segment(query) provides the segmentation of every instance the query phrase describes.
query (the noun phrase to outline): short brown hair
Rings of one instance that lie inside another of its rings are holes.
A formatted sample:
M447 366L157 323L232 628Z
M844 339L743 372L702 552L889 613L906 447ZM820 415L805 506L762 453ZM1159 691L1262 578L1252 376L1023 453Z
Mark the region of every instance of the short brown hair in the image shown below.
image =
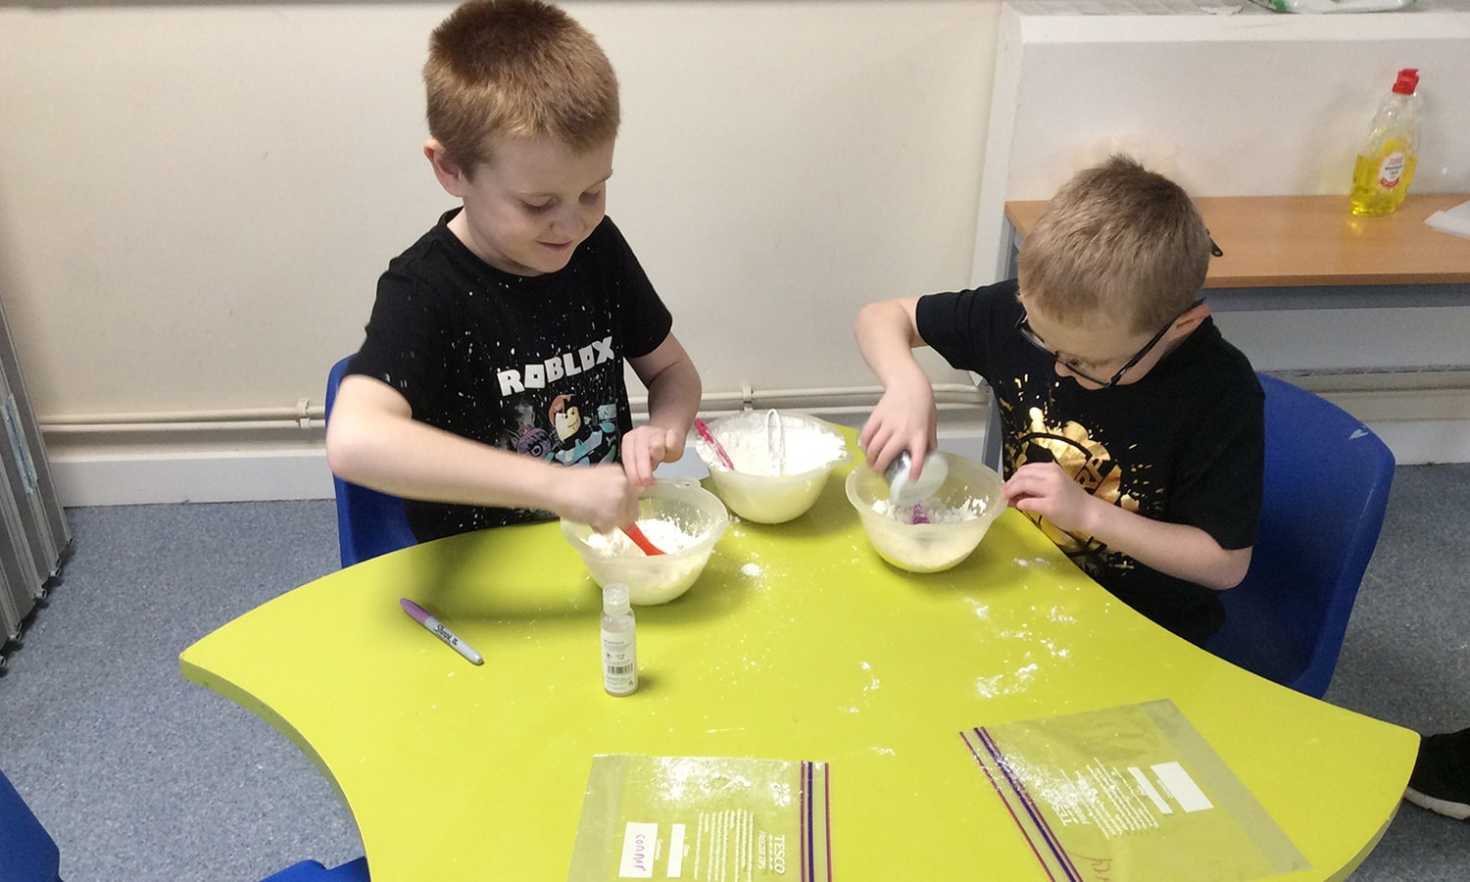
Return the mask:
M1182 188L1163 176L1149 171L1129 157L1117 155L1101 165L1079 172L1057 193L1024 241L1019 261L1019 285L1028 300L1057 321L1076 322L1089 312L1103 311L1126 319L1136 331L1155 331L1190 306L1203 285L1210 257L1210 237L1194 204Z
M496 136L529 137L552 136L578 152L597 146L616 136L620 118L618 85L612 66L592 35L561 9L540 0L471 0L462 4L434 30L424 71L429 131L444 147L449 160L470 175L479 163L490 161L489 142Z

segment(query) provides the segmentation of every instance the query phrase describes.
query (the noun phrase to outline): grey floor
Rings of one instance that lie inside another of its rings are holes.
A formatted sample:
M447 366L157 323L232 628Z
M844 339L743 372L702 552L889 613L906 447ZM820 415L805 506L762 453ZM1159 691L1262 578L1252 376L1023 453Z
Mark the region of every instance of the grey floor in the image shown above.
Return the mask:
M336 568L336 529L330 502L75 509L70 513L78 548L49 607L42 611L0 683L0 764L61 843L63 877L72 882L253 882L303 857L338 863L361 853L354 828L330 786L290 743L245 711L179 677L177 653L197 638L276 594ZM1470 726L1470 545L1462 533L1470 511L1470 465L1400 468L1382 540L1361 592L1329 701L1421 730L1434 731ZM1353 879L1381 882L1460 882L1470 877L1470 827L1405 806L1382 843Z

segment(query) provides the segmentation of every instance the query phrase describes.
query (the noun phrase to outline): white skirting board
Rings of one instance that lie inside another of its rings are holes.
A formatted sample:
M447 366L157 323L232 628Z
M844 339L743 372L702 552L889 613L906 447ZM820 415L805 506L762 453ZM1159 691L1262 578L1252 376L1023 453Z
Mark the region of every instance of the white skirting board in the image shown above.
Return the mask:
M50 461L62 503L67 506L98 506L155 503L248 501L332 498L333 488L323 450L254 451L244 449L213 453L171 453L166 451L120 454L57 454ZM1470 421L1395 421L1369 424L1393 450L1400 465L1433 462L1470 462ZM964 429L941 432L941 448L979 459L983 429ZM702 476L705 471L690 450L682 461L664 467L660 474Z
M102 506L157 503L250 501L331 498L335 495L323 448L282 451L251 451L247 449L202 453L150 452L111 454L105 453L53 454L52 471L64 506Z

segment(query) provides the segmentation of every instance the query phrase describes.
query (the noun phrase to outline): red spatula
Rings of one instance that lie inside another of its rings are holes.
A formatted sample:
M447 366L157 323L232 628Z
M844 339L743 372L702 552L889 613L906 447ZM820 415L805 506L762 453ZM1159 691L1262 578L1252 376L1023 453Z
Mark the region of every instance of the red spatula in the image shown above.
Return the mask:
M702 439L706 441L713 449L723 465L730 471L735 471L734 464L726 451L713 435L707 424L700 419L696 418L694 424L696 430Z
M647 555L652 556L662 555L666 553L652 543L634 522L622 528L629 539Z

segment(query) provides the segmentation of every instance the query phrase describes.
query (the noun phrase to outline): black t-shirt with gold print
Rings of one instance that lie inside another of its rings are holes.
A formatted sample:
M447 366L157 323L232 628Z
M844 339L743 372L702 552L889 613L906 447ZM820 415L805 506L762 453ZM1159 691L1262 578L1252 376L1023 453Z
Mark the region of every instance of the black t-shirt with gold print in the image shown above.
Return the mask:
M1137 382L1098 390L1086 390L1070 378L1058 378L1052 359L1032 346L1014 329L1022 313L1014 280L974 290L932 295L919 299L917 322L920 336L955 368L978 373L989 382L1000 406L1004 432L1004 466L1007 477L1026 462L1055 461L1091 494L1151 519L1198 527L1227 549L1251 547L1255 541L1260 507L1264 446L1263 391L1246 357L1224 339L1210 318ZM1225 615L1216 591L1162 574L1086 535L1069 534L1033 514L1043 531L1080 567L1125 603L1177 634L1198 643L1219 628Z

